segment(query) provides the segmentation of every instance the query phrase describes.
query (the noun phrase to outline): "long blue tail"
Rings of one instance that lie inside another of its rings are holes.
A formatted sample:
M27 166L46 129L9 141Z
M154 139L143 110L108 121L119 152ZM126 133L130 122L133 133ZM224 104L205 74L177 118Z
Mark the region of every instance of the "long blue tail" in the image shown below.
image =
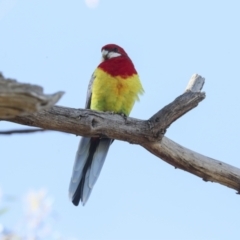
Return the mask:
M80 200L84 206L91 193L92 189L98 178L106 157L109 148L113 140L106 138L90 138L82 137L79 145L74 164L73 169L72 175L69 188L69 196L74 205L77 206Z

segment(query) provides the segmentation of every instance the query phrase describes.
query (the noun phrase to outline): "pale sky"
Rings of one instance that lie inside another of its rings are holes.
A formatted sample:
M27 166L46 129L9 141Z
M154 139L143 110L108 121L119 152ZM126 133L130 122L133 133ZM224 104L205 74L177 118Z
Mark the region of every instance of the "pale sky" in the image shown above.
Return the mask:
M183 92L192 74L197 73L205 77L206 81L203 89L206 93L206 99L196 108L178 120L168 129L166 136L185 147L240 168L239 152L240 118L239 72L240 40L239 26L240 20L240 1L229 1L164 1L110 0L94 1L74 0L70 1L54 0L0 0L0 71L7 77L23 82L41 85L46 93L65 91L64 95L57 105L76 108L84 108L88 82L92 73L101 59L101 46L110 43L116 43L123 47L131 58L140 76L145 92L130 114L133 118L147 119ZM151 154L141 147L124 142L114 141L109 152L100 176L86 206L74 207L68 198L68 187L79 138L73 135L54 132L46 132L26 135L0 136L1 153L0 158L0 187L2 196L11 196L15 199L9 203L10 210L0 218L0 224L10 227L17 225L22 216L21 202L24 195L30 190L46 189L53 202L53 210L57 217L53 224L54 231L59 232L68 239L87 240L208 240L240 239L239 223L240 209L240 198L236 191L215 183L205 182L201 179L184 171L176 169ZM0 121L0 130L19 129L23 126Z

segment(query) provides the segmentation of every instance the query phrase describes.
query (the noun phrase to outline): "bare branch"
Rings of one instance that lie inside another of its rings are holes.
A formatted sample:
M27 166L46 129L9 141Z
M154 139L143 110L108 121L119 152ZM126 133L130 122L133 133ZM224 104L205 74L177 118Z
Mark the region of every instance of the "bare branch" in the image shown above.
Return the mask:
M165 133L165 131L170 125L172 123L183 115L190 110L196 107L200 101L202 101L205 97L205 93L188 91L183 94L177 98L171 103L166 106L149 119L149 122L151 122L152 126L151 125L152 131L154 136L158 138L162 133Z
M54 94L48 95L43 94L43 90L41 86L26 84L19 83L14 80L4 78L0 72L0 118L5 118L3 119L11 118L15 116L27 114L48 108L52 106L60 99L64 92L58 92Z
M50 130L42 129L21 129L17 130L12 130L4 131L0 131L0 135L5 135L20 134L32 133L39 132L48 131Z
M55 106L50 109L32 115L13 118L10 121L26 125L42 127L54 130L61 131L78 135L91 136L105 136L116 139L139 144L155 155L172 165L200 177L206 181L216 182L229 187L238 191L240 191L240 169L219 161L204 156L181 146L167 138L163 137L161 142L154 137L150 131L149 122L131 118L126 118L116 114L99 112L82 109L72 109Z
M102 112L94 111L86 109L76 109L57 106L52 107L52 108L33 114L25 116L20 116L7 120L9 121L25 125L37 127L52 130L65 132L77 135L92 137L97 136L113 138L138 144L145 141L156 141L156 139L149 130L150 129L148 121L140 120L132 118L127 118L124 116L107 112Z
M7 120L9 121L25 125L32 126L69 133L77 135L88 136L96 136L107 137L139 144L152 153L175 167L189 172L201 178L205 181L217 182L223 185L227 186L240 192L240 169L197 153L181 146L167 138L163 137L167 127L173 122L187 112L197 106L199 102L205 98L205 94L200 91L204 83L204 78L198 75L194 75L188 85L186 92L161 110L148 120L142 120L131 118L127 118L123 116L106 112L100 112L83 109L79 109L67 108L56 106L36 113L23 116L18 116Z
M166 162L177 168L184 170L193 174L201 178L205 181L217 182L228 187L236 190L240 193L240 169L237 168L225 163L205 156L188 149L174 142L166 137L164 137L161 142L151 142L141 145L149 151Z
M162 138L169 124L197 105L200 101L204 99L205 94L188 92L177 98L171 103L165 107L147 121L130 118L116 114L105 112L100 112L83 109L72 109L55 106L48 110L46 110L30 115L22 117L16 117L10 120L17 123L39 127L46 129L50 129L60 131L86 136L108 136L106 137L117 139L139 144L146 141L155 141ZM73 121L75 125L72 125Z

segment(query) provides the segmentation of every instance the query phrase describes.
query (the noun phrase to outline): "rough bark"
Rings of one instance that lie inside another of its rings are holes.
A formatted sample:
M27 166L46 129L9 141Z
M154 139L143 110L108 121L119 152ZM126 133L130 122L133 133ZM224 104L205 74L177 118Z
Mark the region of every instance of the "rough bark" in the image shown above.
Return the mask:
M220 161L210 158L188 149L174 142L166 137L164 137L161 142L152 142L141 145L152 153L166 162L177 168L181 169L200 177L205 181L209 181L219 183L233 189L237 190L238 195L240 192L240 169Z
M16 116L23 115L39 111L50 107L54 105L60 98L63 94L63 92L58 92L54 94L48 95L43 94L43 90L42 87L35 85L18 83L17 81L10 79L5 79L0 72L0 118L5 118L3 119L11 118Z
M189 172L201 178L206 181L216 182L236 190L240 193L240 169L214 159L202 155L183 147L172 141L164 136L167 128L176 120L184 114L195 107L205 98L205 94L200 91L204 83L204 78L194 74L188 85L185 93L178 97L171 103L166 106L148 120L141 120L127 117L107 112L100 112L83 109L76 109L56 106L35 113L22 116L17 116L7 120L16 123L69 133L77 135L88 136L96 136L107 137L130 142L141 145L150 152L170 164L176 167Z

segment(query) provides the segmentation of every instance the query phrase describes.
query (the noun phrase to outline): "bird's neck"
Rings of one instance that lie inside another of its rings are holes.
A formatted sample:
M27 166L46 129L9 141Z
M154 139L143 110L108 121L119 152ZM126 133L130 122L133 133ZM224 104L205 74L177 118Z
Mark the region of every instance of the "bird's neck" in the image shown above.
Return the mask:
M126 78L135 74L137 74L137 73L133 64L131 60L127 57L121 56L122 57L117 57L106 60L99 64L98 68L102 69L103 70L109 74L113 76L120 76L124 78Z

